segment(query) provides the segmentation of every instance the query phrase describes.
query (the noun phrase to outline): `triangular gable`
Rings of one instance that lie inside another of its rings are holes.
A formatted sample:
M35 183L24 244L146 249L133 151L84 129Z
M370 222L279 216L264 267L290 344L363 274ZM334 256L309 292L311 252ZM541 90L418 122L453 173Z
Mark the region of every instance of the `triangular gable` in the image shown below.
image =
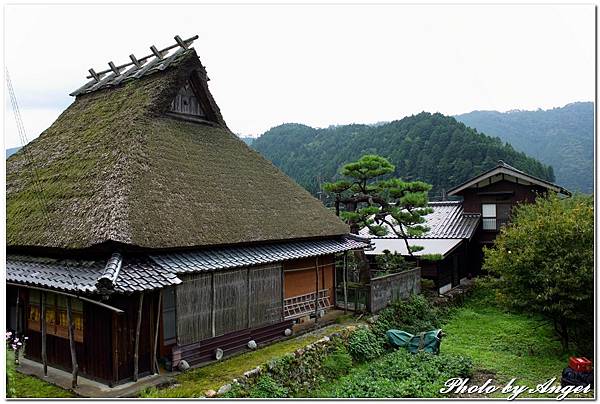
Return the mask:
M185 85L181 87L179 91L171 103L169 110L169 112L201 118L206 118L205 107L202 106L191 85L190 81L187 81Z
M538 186L559 193L570 196L570 192L564 188L548 181L535 177L517 169L501 161L499 161L497 166L492 169L461 184L453 188L448 191L448 196L460 195L461 192L469 188L481 188L495 183L501 181L508 181L519 184L529 186Z

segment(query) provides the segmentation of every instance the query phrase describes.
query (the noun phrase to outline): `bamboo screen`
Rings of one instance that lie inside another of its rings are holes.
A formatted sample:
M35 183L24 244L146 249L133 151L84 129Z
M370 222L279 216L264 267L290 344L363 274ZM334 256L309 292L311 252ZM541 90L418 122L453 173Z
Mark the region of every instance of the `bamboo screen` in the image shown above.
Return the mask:
M269 265L190 275L183 277L183 281L176 289L177 311L177 332L179 345L185 345L247 328L254 328L282 321L283 316L282 285L282 264Z
M177 328L178 344L183 345L195 342L212 337L211 318L212 295L211 288L211 273L203 273L184 277L183 282L176 287L177 315Z

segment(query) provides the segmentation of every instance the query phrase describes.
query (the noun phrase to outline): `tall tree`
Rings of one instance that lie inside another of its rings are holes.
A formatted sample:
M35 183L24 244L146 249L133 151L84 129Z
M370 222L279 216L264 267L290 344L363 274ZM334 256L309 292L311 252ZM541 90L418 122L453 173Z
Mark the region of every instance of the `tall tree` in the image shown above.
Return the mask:
M421 236L430 229L425 224L425 216L433 211L428 206L428 192L432 186L421 181L405 182L398 178L382 178L394 172L395 168L387 159L376 155L364 155L358 161L349 163L342 167L341 173L345 178L333 183L325 183L322 189L334 195L336 213L345 220L350 226L352 233L358 233L361 228L367 227L372 235L383 236L392 231L398 238L404 239L408 253L412 256L414 252L419 251L422 247L409 245L408 239Z
M593 197L578 195L564 200L553 194L546 197L538 197L535 204L518 205L512 213L512 224L504 228L496 239L493 248L485 250L484 268L500 277L499 299L510 306L543 315L551 321L561 339L564 350L568 350L572 337L583 336L580 340L591 346L593 339L594 257L594 224Z

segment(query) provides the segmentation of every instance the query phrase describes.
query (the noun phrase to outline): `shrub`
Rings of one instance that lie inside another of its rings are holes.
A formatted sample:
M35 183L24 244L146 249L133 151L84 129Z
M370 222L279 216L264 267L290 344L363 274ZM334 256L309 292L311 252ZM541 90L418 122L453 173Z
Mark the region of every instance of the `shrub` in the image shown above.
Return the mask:
M392 329L399 329L414 334L424 331L432 330L440 327L445 313L442 309L434 307L423 295L412 295L409 299L394 301L390 306L380 312L378 319L372 327L374 333L383 338L387 330Z
M469 358L461 356L444 354L434 355L425 353L411 354L403 349L389 353L379 360L364 365L341 379L332 386L328 386L316 394L322 397L351 397L412 398L440 397L439 391L447 379L454 377L467 377L471 375L472 369L472 363Z
M352 358L348 352L344 349L340 348L325 358L322 365L322 371L324 376L329 380L336 379L341 376L346 374L352 366Z
M560 198L553 193L545 197L539 196L534 204L520 204L512 211L512 223L502 229L492 248L485 249L483 268L500 278L501 286L498 290L501 302L509 307L543 315L552 322L566 352L575 338L582 349L592 352L594 308L594 200L592 196L576 195L570 198Z
M348 351L355 361L362 362L376 358L384 353L384 349L383 340L372 332L369 328L360 328L351 334L348 340Z
M288 390L275 381L271 376L267 375L262 375L251 389L249 393L249 397L254 398L284 398L288 397Z

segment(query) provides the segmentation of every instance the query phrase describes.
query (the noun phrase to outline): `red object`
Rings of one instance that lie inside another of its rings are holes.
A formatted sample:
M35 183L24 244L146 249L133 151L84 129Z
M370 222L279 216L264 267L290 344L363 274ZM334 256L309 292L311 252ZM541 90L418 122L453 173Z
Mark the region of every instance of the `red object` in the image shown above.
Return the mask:
M592 362L588 359L584 357L570 357L569 360L569 367L577 372L588 372L592 371Z

